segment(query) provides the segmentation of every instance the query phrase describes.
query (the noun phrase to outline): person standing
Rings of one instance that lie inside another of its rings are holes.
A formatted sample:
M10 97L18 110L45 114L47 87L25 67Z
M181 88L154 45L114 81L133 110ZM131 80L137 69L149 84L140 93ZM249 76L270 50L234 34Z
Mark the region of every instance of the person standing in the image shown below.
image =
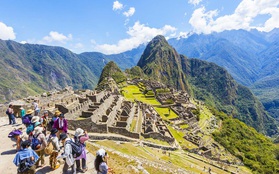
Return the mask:
M38 159L39 158L37 154L31 149L29 147L31 144L31 142L27 140L27 141L22 142L21 146L22 148L22 149L18 151L13 161L13 162L18 168L18 174L35 174L36 169L35 167L35 163Z
M8 114L9 120L9 124L11 125L12 124L16 124L14 113L13 106L14 105L10 104L6 112L7 116Z
M39 167L39 163L41 160L41 166L44 166L45 165L45 161L44 156L45 155L44 150L47 145L46 137L45 136L42 132L43 131L43 127L39 126L37 126L36 128L35 126L34 133L33 138L34 138L38 139L39 143L39 147L37 146L36 148L38 149L32 149L38 154L39 158L37 162L36 163L36 167Z
M47 143L52 143L53 149L53 150L49 158L50 166L51 168L55 170L55 169L59 168L60 164L60 163L57 162L57 157L60 150L58 136L57 138L56 133L59 131L55 128L54 127L51 131L51 133L48 140L49 142Z
M33 104L34 110L35 111L34 116L38 116L40 111L39 104L38 106L37 100L34 100Z
M48 111L46 111L48 110L44 111L44 115L41 117L41 121L40 121L44 129L43 133L46 135L46 133L48 126L49 122L48 121Z
M97 174L106 174L110 171L112 170L108 167L108 161L107 163L108 157L108 156L107 152L103 149L99 149L96 154L96 157L94 163L95 168L97 172Z
M58 118L61 113L59 110L56 110L49 124L50 124L50 127L53 128L54 123Z
M65 162L63 168L63 173L67 173L69 168L71 168L73 174L76 174L76 171L75 160L72 154L72 147L70 143L67 143L67 141L73 141L72 139L68 138L67 134L65 133L61 133L63 134L60 134L59 140L61 141L64 146L64 151L61 155L57 157L57 159L62 158L66 161Z
M23 117L24 117L26 113L24 108L23 107L22 105L20 108L20 114L22 121L22 125L23 123Z
M86 151L85 140L86 142L89 138L88 133L87 135L87 131L82 130L84 129L78 128L77 128L75 132L75 134L74 139L76 143L81 145L82 147L82 153L78 158L77 156L76 161L77 171L79 172L83 172L83 173L87 171L88 168L86 166ZM80 164L80 163L80 159L82 162L82 170Z
M68 129L67 121L64 117L64 114L61 113L59 116L59 117L54 123L53 128L56 128L58 130L57 137L59 137L61 133L67 133Z

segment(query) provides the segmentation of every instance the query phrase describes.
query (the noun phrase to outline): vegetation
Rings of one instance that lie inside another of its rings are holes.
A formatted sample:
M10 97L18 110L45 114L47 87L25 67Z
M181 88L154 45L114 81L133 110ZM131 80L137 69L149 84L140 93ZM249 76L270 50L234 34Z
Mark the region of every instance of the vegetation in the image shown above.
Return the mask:
M256 173L279 173L279 148L263 135L258 133L255 129L248 126L242 122L236 119L227 116L226 114L212 109L213 113L223 120L222 124L222 128L214 133L213 134L215 140L225 147L228 151L242 160L244 164L250 168Z
M169 108L163 107L154 107L154 108L161 117L163 120L168 120L173 119L178 117L178 115L174 112L173 112L171 108L169 111Z

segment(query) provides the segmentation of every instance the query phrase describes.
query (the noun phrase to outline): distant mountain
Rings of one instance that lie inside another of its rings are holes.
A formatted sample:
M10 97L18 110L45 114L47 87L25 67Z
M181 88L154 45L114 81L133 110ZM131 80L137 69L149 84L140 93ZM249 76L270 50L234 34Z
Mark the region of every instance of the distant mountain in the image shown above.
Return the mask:
M196 58L216 63L216 64L225 68L234 78L238 82L252 89L254 93L258 96L265 107L272 116L279 119L279 115L275 111L271 111L269 106L272 102L272 108L275 107L276 111L279 111L279 106L273 104L279 101L278 86L279 86L278 53L279 28L276 28L269 32L260 32L256 30L247 31L243 30L235 30L225 31L218 33L214 33L207 35L199 35L195 34L191 35L187 38L173 39L167 40L179 53L192 58Z
M103 68L111 60L117 62L122 70L129 68L135 65L135 61L139 61L136 57L143 53L144 45L140 46L140 47L124 53L111 55L105 55L101 53L95 52L76 54L62 47L57 47L33 44L22 44L12 41L6 41L0 40L0 102L6 102L15 99L37 94L49 90L56 88L63 88L66 86L72 86L76 89L88 88L91 89L96 87Z
M26 95L35 94L42 91L57 88L62 88L68 85L70 85L76 88L93 88L96 84L98 77L90 71L90 70L86 65L82 63L77 55L63 48L40 45L22 44L12 41L4 41L0 40L0 92L2 101L8 101L12 99L25 97Z
M225 112L228 114L233 116L253 127L260 132L270 135L272 135L278 132L278 130L273 118L270 117L264 110L263 106L247 87L238 84L225 69L215 64L196 59L190 59L177 53L176 50L169 45L163 36L157 36L148 44L137 65L142 68L143 72L150 78L152 78L162 82L167 82L167 84L178 89L186 89L196 98L204 101L209 105Z

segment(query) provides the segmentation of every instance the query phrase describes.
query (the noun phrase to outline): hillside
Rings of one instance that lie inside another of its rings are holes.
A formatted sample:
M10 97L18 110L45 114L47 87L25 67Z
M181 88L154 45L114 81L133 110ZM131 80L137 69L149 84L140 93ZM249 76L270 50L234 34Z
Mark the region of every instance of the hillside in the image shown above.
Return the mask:
M97 52L77 54L61 47L29 44L22 44L12 41L6 41L0 40L0 102L6 102L11 100L29 96L54 89L61 89L67 86L71 86L75 89L91 89L97 86L98 78L101 74L103 68L109 61L113 60L118 63L123 70L134 65L134 57L137 57L143 51L143 46L124 53L111 55L105 55Z
M162 36L157 36L148 44L138 64L148 76L150 78L156 79L161 82L168 82L169 85L178 89L186 89L197 99L205 101L207 104L225 112L228 114L233 116L253 127L260 132L270 135L276 134L278 131L274 121L264 110L261 104L249 89L236 83L229 73L225 69L220 67L215 64L196 59L189 59L186 57L178 54L166 41Z
M196 58L216 63L216 64L225 68L233 77L237 82L250 88L260 100L271 116L275 118L279 117L278 112L279 105L275 104L279 99L277 87L279 86L277 64L278 52L278 39L279 29L276 28L269 32L260 32L256 30L247 31L243 30L235 30L225 31L218 33L214 33L206 35L200 34L201 35L193 34L185 38L167 40L179 53L191 58Z
M166 156L162 155L155 150L150 150L147 155L144 153L149 150L146 146L144 152L141 152L141 147L137 149L128 143L120 144L109 141L101 141L96 143L108 148L110 148L130 155L130 158L139 157L143 157L145 162L151 158L155 157L154 162L158 160L162 162L166 160L172 165L176 165L189 171L198 172L204 166L209 167L203 162L208 161L215 166L210 166L213 171L217 173L225 173L231 171L237 171L240 173L251 173L246 169L240 166L243 164L251 169L252 173L275 173L279 171L278 167L278 155L279 149L270 139L259 133L255 129L228 115L214 108L218 105L212 106L207 100L205 105L195 99L190 100L198 109L193 113L197 114L199 118L196 125L191 122L187 122L181 115L177 115L173 110L168 111L155 97L144 92L149 88L153 88L147 84L155 84L160 85L154 80L150 80L147 75L148 80L140 79L136 76L136 78L126 83L125 87L121 87L123 81L117 85L120 88L125 99L136 103L138 102L154 106L156 112L160 115L162 122L166 124L169 130L182 149L172 152L166 152L172 155ZM205 72L211 75L213 70L218 78L223 74L228 74L224 69L212 63L206 63L198 59L193 59L189 61L192 66L187 68L193 69L193 74L190 78L197 78L198 74ZM211 90L216 84L212 84L208 89L204 89L203 85L197 85L201 82L192 79L190 83L196 83L197 90L201 90L214 99L214 95L219 95ZM110 62L102 72L116 71L120 73L120 69L116 67L114 63ZM141 141L149 141L160 144L167 145L164 141L152 138L142 138ZM130 130L137 131L138 123L140 116L131 123ZM197 147L191 139L187 139L187 136L194 136L196 139L200 139L200 143ZM202 148L210 149L210 156L202 155L197 155L205 153ZM238 91L245 93L247 97L250 95L246 88L242 89L239 87ZM228 168L224 161L235 164ZM219 169L227 169L224 172L213 167L220 166ZM126 76L131 76L130 71L126 71ZM229 82L227 79L226 83L236 83L233 81ZM112 77L116 82L118 77ZM109 84L110 82L102 81L101 86L104 82ZM159 91L159 87L152 87ZM205 96L199 94L195 97ZM197 162L197 167L192 163ZM178 91L172 91L175 93L181 93ZM231 102L229 98L226 102ZM194 167L187 168L189 165ZM165 166L166 170L170 167ZM223 94L227 96L232 94ZM176 107L175 103L172 108ZM216 74L219 70L220 74ZM240 158L241 162L237 162ZM180 109L183 106L179 105ZM175 143L171 146L176 146ZM104 76L107 78L110 76ZM152 173L156 173L154 170Z
M12 41L4 41L0 40L0 78L1 82L0 87L1 101L8 101L12 99L19 98L32 94L56 88L62 88L68 85L70 85L76 88L93 88L96 84L97 78L86 65L81 62L77 55L61 47L53 47L41 45L20 44Z

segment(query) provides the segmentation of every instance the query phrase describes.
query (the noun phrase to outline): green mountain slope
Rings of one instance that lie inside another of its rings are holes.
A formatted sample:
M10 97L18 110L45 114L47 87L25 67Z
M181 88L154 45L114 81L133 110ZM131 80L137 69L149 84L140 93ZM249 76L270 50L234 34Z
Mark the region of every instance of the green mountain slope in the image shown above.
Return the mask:
M12 41L4 41L0 40L0 77L1 85L0 83L1 99L3 101L8 101L12 99L25 97L26 95L35 94L42 91L57 88L62 88L68 85L72 86L75 88L92 88L96 85L97 77L86 65L81 62L77 55L61 47L53 47L41 45L20 44Z
M178 89L186 89L192 95L199 99L204 101L209 105L215 107L224 112L235 117L265 134L272 135L278 132L278 130L273 119L265 112L262 105L249 89L236 83L235 81L227 71L213 63L209 63L198 59L189 59L184 56L178 55L176 51L170 46L162 36L157 36L148 44L138 64L148 76L149 77L168 84Z

